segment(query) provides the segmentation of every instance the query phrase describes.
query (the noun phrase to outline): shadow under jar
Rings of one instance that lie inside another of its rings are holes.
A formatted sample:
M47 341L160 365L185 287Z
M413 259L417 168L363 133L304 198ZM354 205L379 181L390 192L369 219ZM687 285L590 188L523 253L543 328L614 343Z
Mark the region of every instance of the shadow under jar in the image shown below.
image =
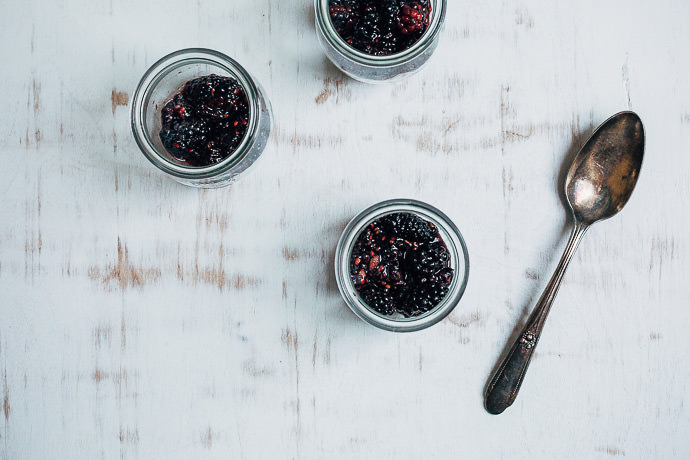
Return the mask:
M330 9L331 5L329 0L315 0L315 13L317 36L331 62L347 75L357 80L367 83L380 83L404 78L418 72L432 55L438 44L444 23L446 11L446 0L428 0L431 11L429 15L429 24L419 39L406 48L388 55L374 55L359 49L346 41L338 32L331 18ZM405 24L393 24L393 27L403 28ZM404 3L411 4L418 2L410 1ZM382 34L386 32L380 31L373 33ZM349 0L357 2L365 0Z
M182 184L202 188L216 188L230 185L260 157L268 142L272 126L272 115L271 106L261 85L239 64L228 56L213 50L195 48L181 50L168 55L156 62L143 76L134 94L131 111L131 125L134 137L144 156L155 166ZM187 82L212 75L234 80L245 93L248 110L246 129L241 140L224 158L213 164L198 166L189 165L172 155L164 146L160 137L162 126L162 110L171 99L181 92Z
M343 298L351 310L361 319L381 329L397 332L411 332L427 328L439 322L452 312L463 295L468 281L469 271L469 258L467 248L461 233L449 218L435 207L419 201L406 199L395 199L376 204L365 210L352 219L345 229L337 245L335 257L335 272L337 285ZM454 271L446 294L432 309L416 316L406 316L398 312L388 315L378 312L365 301L356 286L352 274L352 255L359 238L371 224L381 220L381 218L397 214L411 214L433 225L438 231L438 237L448 251L448 267Z

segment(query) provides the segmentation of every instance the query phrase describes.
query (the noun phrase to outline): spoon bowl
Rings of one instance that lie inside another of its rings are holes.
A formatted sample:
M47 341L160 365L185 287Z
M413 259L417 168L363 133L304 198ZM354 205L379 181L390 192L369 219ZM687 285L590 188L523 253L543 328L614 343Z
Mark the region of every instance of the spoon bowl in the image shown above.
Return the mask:
M595 222L612 217L622 209L629 199L636 184L643 159L645 138L643 124L638 115L633 112L621 112L608 119L596 130L575 157L565 180L565 194L569 205L576 221L589 225Z

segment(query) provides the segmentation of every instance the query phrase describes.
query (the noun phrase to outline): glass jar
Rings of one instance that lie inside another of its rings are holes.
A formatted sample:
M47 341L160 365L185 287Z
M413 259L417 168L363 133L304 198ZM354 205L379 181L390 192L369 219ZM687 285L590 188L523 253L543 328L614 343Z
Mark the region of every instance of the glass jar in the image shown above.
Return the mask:
M263 88L246 70L230 57L213 50L195 48L181 50L168 55L156 62L144 75L139 83L132 100L131 125L134 137L142 152L152 164L182 184L204 188L215 188L229 185L233 182L259 158L268 142L272 125L272 110ZM210 74L231 77L238 81L246 93L249 106L249 116L246 133L240 144L227 158L216 164L199 167L182 165L175 161L163 146L159 136L162 124L161 109L172 96L180 91L187 81Z
M388 56L374 56L355 49L339 36L334 27L329 14L329 0L315 0L315 12L317 36L332 63L346 74L355 79L367 83L379 83L407 77L419 71L432 55L438 44L446 13L446 0L430 0L432 7L430 23L426 31L414 45L404 51Z
M447 216L433 206L419 201L407 199L396 199L378 203L363 211L351 220L345 229L337 245L335 257L335 269L336 281L341 294L348 306L359 318L381 329L397 332L409 332L424 329L437 323L447 316L456 307L464 292L468 281L469 269L469 258L466 244L459 230ZM356 290L350 275L350 259L356 240L369 224L385 215L402 212L414 214L436 226L450 254L450 267L454 269L454 275L448 293L438 305L429 311L419 316L407 318L400 314L388 316L379 313L369 307Z

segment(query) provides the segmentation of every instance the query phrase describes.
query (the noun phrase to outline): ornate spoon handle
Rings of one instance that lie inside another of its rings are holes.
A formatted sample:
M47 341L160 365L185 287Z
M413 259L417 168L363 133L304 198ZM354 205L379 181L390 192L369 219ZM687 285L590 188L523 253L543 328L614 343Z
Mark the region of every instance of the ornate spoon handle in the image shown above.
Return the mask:
M489 383L485 396L485 407L490 414L500 414L514 402L516 398L553 302L556 296L566 270L588 227L586 224L576 223L562 257L555 271L521 333Z

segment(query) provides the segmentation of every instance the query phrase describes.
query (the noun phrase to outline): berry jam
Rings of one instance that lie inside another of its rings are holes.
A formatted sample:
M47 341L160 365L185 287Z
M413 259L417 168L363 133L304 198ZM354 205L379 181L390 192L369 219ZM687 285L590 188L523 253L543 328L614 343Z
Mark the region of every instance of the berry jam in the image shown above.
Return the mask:
M350 259L350 275L356 289L370 308L384 315L392 315L397 312L407 317L417 316L429 311L438 305L448 292L455 271L450 267L450 254L435 225L413 214L407 213L395 213L381 217L366 227L357 238Z
M329 15L338 35L353 47L368 54L378 56L387 56L401 52L409 48L420 39L429 26L431 11L431 0L329 0Z
M199 167L212 165L220 162L233 153L246 134L249 116L249 105L245 91L235 78L213 75L209 75L188 81L180 92L174 95L161 111L162 127L159 135L163 145L170 155L184 165Z

